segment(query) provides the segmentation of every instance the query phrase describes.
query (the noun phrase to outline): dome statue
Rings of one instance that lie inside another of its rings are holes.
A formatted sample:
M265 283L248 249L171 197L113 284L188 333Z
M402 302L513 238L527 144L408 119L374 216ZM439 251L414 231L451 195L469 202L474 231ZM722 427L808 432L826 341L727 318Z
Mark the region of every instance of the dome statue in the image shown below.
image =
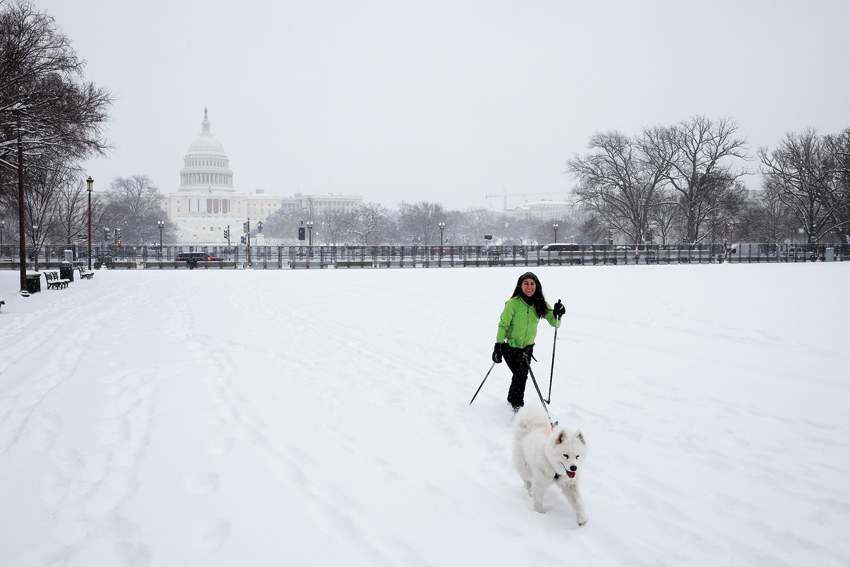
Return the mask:
M214 138L211 132L207 109L205 108L201 134L189 146L188 151L184 158L184 166L180 171L180 183L179 192L195 192L204 191L210 193L236 193L233 184L233 172L229 168L229 160L221 143Z

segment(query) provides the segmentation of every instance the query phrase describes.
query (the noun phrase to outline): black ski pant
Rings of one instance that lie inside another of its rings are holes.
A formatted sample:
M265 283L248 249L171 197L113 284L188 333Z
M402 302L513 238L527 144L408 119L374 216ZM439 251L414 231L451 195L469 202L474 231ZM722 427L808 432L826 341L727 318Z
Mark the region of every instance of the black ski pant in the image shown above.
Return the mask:
M503 358L512 373L512 378L508 393L507 400L515 409L524 406L524 394L529 371L529 366L534 344L523 348L515 348L506 346L503 351Z

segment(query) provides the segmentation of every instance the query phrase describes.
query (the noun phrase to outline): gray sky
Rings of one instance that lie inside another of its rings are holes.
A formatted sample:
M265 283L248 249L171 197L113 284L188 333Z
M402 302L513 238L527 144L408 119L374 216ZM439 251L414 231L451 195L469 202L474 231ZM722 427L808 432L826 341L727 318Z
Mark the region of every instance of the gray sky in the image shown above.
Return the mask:
M451 208L501 206L502 198L485 200L486 194L527 194L526 200L565 198L575 181L564 173L566 160L583 151L594 131L619 130L632 136L648 126L668 125L695 115L733 118L748 139L754 156L757 146L775 147L785 134L813 127L824 134L850 127L850 4L847 0L771 1L763 0L681 1L531 1L277 0L273 1L167 0L37 0L35 5L53 15L87 65L86 76L117 95L107 136L117 146L107 159L91 160L86 167L102 191L113 177L147 173L165 194L177 190L183 155L201 130L204 107L208 108L213 135L225 145L238 191L291 195L296 192L356 194L394 209L399 202L438 201ZM508 206L520 205L526 199L511 197Z

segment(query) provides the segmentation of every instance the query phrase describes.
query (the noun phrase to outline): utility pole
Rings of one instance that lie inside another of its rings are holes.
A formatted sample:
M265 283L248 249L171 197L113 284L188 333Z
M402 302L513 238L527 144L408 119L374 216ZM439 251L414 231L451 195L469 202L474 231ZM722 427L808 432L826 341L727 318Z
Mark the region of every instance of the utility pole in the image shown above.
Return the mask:
M91 231L91 197L94 183L93 179L90 175L86 181L87 185L88 203L88 234L87 247L88 245L87 256L88 269L90 272L92 267L91 262L91 240L92 236Z
M252 264L251 254L250 231L250 218L243 223L243 230L247 236L247 256L249 268Z
M19 251L20 273L20 290L24 292L27 288L26 283L26 249L24 203L23 161L23 151L21 127L20 110L16 109L18 136L17 138L18 160L19 210L19 224L20 244Z

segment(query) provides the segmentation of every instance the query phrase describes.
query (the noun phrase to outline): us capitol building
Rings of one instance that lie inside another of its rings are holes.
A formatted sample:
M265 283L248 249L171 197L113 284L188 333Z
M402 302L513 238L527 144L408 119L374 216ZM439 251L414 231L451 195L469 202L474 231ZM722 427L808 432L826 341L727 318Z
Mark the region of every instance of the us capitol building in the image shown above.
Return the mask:
M178 192L164 195L161 202L169 220L176 225L178 244L227 244L222 233L229 224L231 232L231 244L239 244L243 222L250 218L252 231L256 232L256 224L282 208L304 209L309 202L315 217L329 210L349 211L362 204L362 196L324 194L320 195L303 195L299 193L287 198L265 194L263 189L257 189L253 194L237 192L234 186L234 175L223 146L211 133L207 110L205 109L201 133L189 146L180 174L180 183ZM309 220L305 211L304 220Z

